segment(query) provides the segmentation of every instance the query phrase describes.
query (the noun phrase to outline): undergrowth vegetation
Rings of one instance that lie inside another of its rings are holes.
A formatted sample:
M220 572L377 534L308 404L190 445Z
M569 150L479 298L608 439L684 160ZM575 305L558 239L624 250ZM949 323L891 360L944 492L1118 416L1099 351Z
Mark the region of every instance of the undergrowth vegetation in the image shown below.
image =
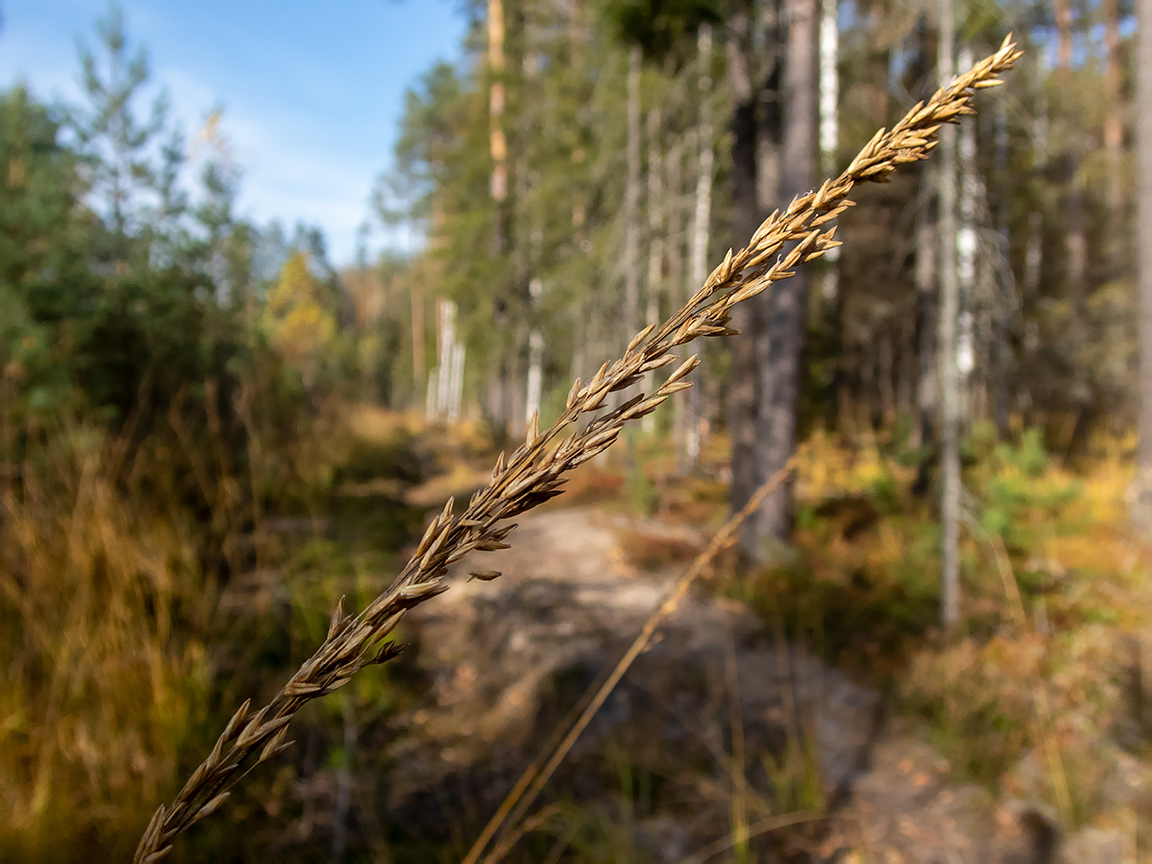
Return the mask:
M976 427L966 441L966 531L962 538L962 623L955 636L945 641L939 632L939 531L932 498L917 495L917 463L895 438L862 445L818 431L805 442L797 477L796 559L784 566L751 572L733 562L716 574L716 589L750 603L768 623L890 694L901 712L920 721L959 781L972 780L1011 795L1046 801L1056 810L1068 807L1074 824L1095 823L1118 805L1114 787L1132 772L1135 757L1146 752L1147 717L1133 684L1141 673L1133 647L1150 618L1143 547L1131 536L1124 499L1131 480L1131 440L1102 439L1074 471L1048 455L1037 430L1024 430L1013 443L991 444L987 430Z

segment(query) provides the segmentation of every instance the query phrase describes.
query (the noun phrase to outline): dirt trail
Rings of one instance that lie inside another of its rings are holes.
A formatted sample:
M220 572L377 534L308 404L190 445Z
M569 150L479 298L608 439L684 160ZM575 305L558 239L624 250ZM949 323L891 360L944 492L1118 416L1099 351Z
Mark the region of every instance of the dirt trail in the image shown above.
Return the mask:
M822 795L832 817L808 824L764 854L789 855L789 843L805 846L808 855L788 860L1003 864L1060 860L1042 817L995 801L981 789L949 786L942 760L910 733L884 717L880 697L802 650L779 644L745 606L697 592L684 601L587 730L549 788L553 795L587 803L619 792L603 779L605 758L641 765L666 778L668 787L636 830L654 861L674 861L731 832L732 803L743 789L730 770L742 751L750 795L741 796L750 823L769 814L758 801L794 809L804 803L793 787L773 781L771 768L792 742L806 741L815 752ZM452 589L413 615L420 665L430 679L430 698L403 719L408 733L394 754L399 770L393 800L417 824L454 797L477 813L489 814L587 686L612 666L682 571L639 573L622 561L616 533L629 522L590 507L546 511L526 518L512 536L512 548L461 562ZM1114 860L1105 843L1076 839L1076 864ZM503 577L493 582L465 581L469 565L502 570ZM685 529L649 524L671 535Z

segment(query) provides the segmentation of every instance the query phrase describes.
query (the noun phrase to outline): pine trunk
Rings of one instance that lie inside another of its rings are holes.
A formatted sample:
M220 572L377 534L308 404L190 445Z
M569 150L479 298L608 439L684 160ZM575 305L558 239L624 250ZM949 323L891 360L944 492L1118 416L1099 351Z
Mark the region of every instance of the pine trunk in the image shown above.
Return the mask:
M739 248L748 242L761 221L762 211L758 200L757 163L758 159L756 105L759 93L753 84L751 16L746 8L739 8L729 19L727 48L729 84L734 101L732 124L732 161L733 247ZM728 385L728 428L730 439L730 506L733 513L742 509L758 486L761 467L756 457L757 376L755 346L760 331L759 302L740 303L733 311L732 326L743 334L730 343L731 361ZM748 520L741 533L744 550L750 554L755 552L757 534L754 520Z
M757 478L762 482L782 470L794 453L801 374L801 359L808 316L808 294L807 271L798 267L795 275L764 293L762 338L756 339L756 370L759 381L755 435ZM819 12L816 0L785 0L786 32L783 83L783 127L779 201L781 207L810 190L814 182L817 139L817 37ZM791 484L782 484L767 497L753 518L757 557L772 556L772 547L788 541L791 528Z

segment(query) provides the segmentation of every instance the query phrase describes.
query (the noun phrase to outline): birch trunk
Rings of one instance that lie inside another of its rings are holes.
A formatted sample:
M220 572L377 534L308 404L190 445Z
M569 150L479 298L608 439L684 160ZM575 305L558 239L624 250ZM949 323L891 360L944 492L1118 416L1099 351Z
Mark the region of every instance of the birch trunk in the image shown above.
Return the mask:
M821 173L828 178L837 176L837 151L839 143L838 109L839 89L838 67L839 51L837 12L837 0L821 0L820 38L820 97L819 113L820 117L819 138L821 160L820 167ZM821 294L827 304L835 304L838 292L838 260L840 256L840 247L835 247L825 255L822 276Z
M683 184L682 167L684 152L684 140L678 139L670 146L665 165L665 179L668 225L667 283L670 307L680 308L688 297L684 282L684 246L682 210L683 206ZM673 440L677 458L678 473L684 475L686 468L685 455L688 393L673 399ZM688 147L696 151L695 141L690 132L687 138ZM677 353L682 359L687 359L687 347L681 346Z
M697 47L699 110L697 137L696 181L693 210L688 292L693 293L702 286L707 276L708 249L710 237L712 188L714 167L713 128L710 103L712 84L711 72L712 52L712 35L709 27L705 25L700 28ZM695 465L700 453L704 376L703 363L697 375L698 383L688 391L689 397L687 408L687 433L685 445L685 460L688 467Z
M958 297L960 313L957 352L957 368L961 378L960 389L965 389L975 368L975 319L974 306L978 244L976 221L979 180L976 174L976 131L974 117L962 118L959 130L959 224L956 236ZM966 71L973 65L972 50L966 45L960 51L958 72Z
M640 100L641 48L634 45L630 51L627 79L627 117L626 182L624 211L625 229L624 262L625 288L623 326L623 339L626 344L638 330L639 270L638 253L639 235L640 159Z
M651 109L647 116L648 170L647 176L648 256L646 306L646 325L656 326L659 322L659 302L663 278L664 240L664 217L663 170L661 148L661 113L659 109ZM649 414L642 419L642 428L650 433L655 427L655 415ZM650 372L646 377L644 387L646 392L653 390L654 374Z
M948 124L941 131L940 219L941 267L941 303L938 317L941 403L942 484L940 512L942 527L941 567L941 616L943 629L950 633L959 618L958 580L959 572L958 548L960 507L959 412L959 378L957 368L957 320L959 314L956 217L957 201L957 138L955 126ZM954 13L951 0L940 0L941 19L938 64L941 86L946 85L954 75Z

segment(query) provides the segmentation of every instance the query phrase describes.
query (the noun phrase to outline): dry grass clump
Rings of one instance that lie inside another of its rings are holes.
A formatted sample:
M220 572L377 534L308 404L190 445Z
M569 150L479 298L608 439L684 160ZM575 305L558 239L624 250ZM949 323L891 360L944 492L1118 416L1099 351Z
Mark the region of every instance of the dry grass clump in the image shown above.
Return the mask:
M677 362L676 349L701 337L733 335L728 325L732 307L755 296L805 262L821 256L837 244L828 225L851 204L847 197L859 182L881 182L900 165L925 159L933 147L939 127L969 113L975 90L999 84L997 75L1010 68L1020 54L1007 39L1001 49L914 109L890 131L880 130L840 177L793 201L786 211L775 213L760 226L745 249L729 253L688 303L658 328L650 326L635 336L620 359L602 366L589 383L574 382L559 420L541 432L534 417L524 444L507 457L500 454L488 485L473 496L464 512L454 516L452 499L428 527L414 555L391 586L358 615L346 615L340 605L333 615L326 639L268 705L252 713L247 702L232 717L207 759L197 768L171 806L161 806L150 821L135 855L139 864L163 858L178 835L222 806L229 788L257 764L275 757L289 746L286 727L303 704L337 690L365 666L386 662L399 652L397 645L385 642L407 610L448 589L443 579L450 566L472 552L500 549L515 526L509 520L560 494L564 474L610 447L626 424L648 415L673 394L691 385L683 379L698 365L696 356L681 364L653 391L636 395L580 427L579 419L600 412L610 394L639 384L647 375ZM472 576L487 580L500 574L478 569Z
M131 803L142 789L153 796L169 785L193 731L208 720L211 669L204 643L189 634L201 630L212 609L205 594L195 534L201 529L176 511L158 512L155 504L146 505L138 486L117 467L123 449L90 428L57 428L20 464L7 464L0 495L0 687L0 860L64 860L82 846L129 854L134 838L116 830L131 823Z

